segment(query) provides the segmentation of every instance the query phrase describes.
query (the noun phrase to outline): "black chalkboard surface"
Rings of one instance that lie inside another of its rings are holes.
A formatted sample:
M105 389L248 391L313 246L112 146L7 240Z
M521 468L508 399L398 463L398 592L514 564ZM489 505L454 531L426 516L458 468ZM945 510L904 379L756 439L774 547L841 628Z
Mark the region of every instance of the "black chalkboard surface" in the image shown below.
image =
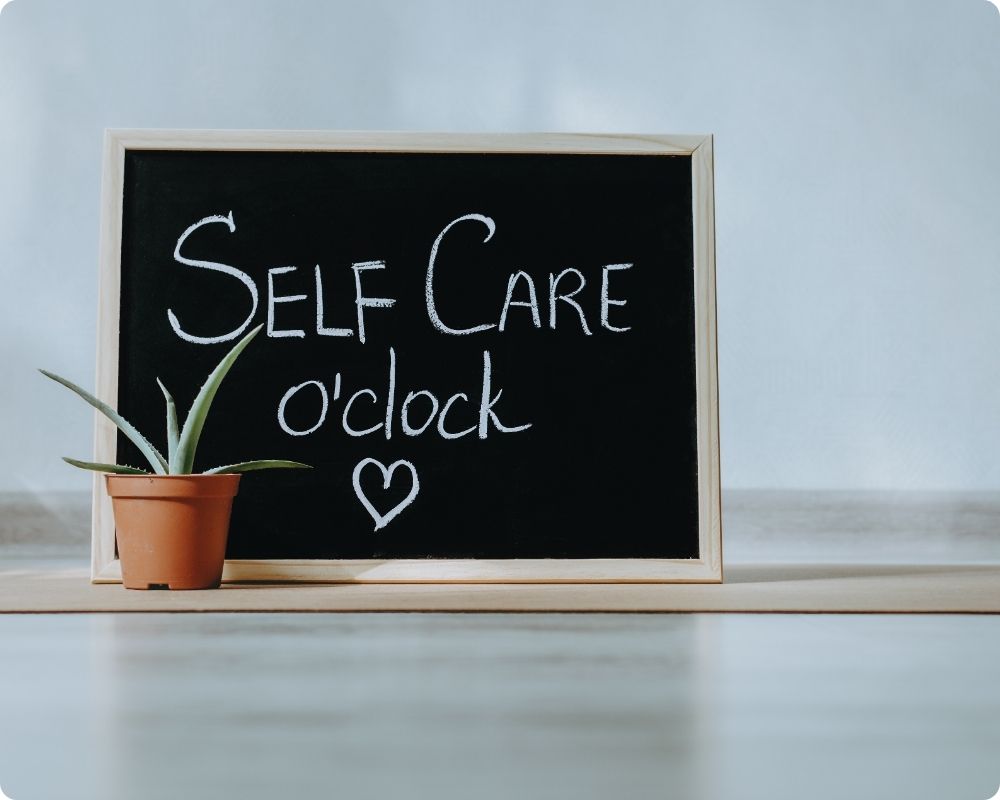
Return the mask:
M312 464L311 470L246 474L234 507L227 558L267 572L268 564L354 565L354 578L376 563L391 580L393 564L407 564L410 579L441 579L435 564L448 563L456 579L719 579L714 337L710 219L698 219L707 191L695 159L707 159L710 216L710 139L614 140L614 147L590 137L493 137L483 146L467 137L380 136L370 149L327 133L309 146L271 134L264 144L193 134L110 133L121 214L112 234L117 250L117 332L113 365L117 408L142 431L160 431L164 423L158 376L185 408L217 360L253 325L267 324L222 385L202 436L196 470L253 458L289 458ZM131 443L119 436L115 446L120 463L141 462Z

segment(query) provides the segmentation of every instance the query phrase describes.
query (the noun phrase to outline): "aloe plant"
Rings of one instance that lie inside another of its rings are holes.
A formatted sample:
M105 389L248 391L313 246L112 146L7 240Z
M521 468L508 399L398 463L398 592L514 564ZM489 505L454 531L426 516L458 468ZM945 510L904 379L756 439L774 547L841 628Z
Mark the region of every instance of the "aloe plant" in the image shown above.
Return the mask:
M176 405L170 393L161 381L156 379L166 401L167 453L166 457L132 425L107 404L72 382L45 370L39 370L42 374L70 389L113 422L138 448L148 461L155 475L184 475L193 473L196 450L209 410L222 381L240 354L264 326L260 324L236 344L209 375L190 408L182 428L178 429ZM256 460L211 468L202 474L240 473L271 468L310 468L307 464L286 460ZM64 457L63 460L73 466L87 470L132 475L151 474L149 470L123 465L90 462Z

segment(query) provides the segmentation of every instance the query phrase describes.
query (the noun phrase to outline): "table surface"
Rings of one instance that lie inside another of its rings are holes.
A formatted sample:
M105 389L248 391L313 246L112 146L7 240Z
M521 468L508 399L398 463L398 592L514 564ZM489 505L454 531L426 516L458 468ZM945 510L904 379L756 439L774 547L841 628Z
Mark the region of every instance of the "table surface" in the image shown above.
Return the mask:
M38 798L308 798L687 798L990 798L1000 785L1000 615L684 614L154 614L0 615L0 786L15 800ZM861 572L876 561L997 563L1000 502L992 496L748 495L727 499L727 561L762 554L770 561L855 562ZM86 558L84 502L7 496L0 532L0 568L78 568Z

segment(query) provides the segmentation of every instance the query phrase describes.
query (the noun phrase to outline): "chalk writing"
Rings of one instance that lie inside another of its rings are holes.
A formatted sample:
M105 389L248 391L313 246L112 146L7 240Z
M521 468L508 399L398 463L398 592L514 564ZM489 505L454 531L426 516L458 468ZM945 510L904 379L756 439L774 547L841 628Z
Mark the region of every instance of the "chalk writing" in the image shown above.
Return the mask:
M414 501L420 489L420 485L416 469L412 463L401 459L392 463L388 468L375 458L365 458L356 465L352 474L352 479L354 490L358 498L375 522L374 530L377 531L385 526ZM384 478L382 489L388 490L392 480L392 475L398 467L405 467L410 473L412 481L411 489L405 498L397 504L384 515L377 511L365 493L360 484L361 473L365 467L372 464L381 471Z
M510 406L501 414L502 391L494 371L490 349L483 347L478 385L474 390L438 393L432 387L404 385L399 390L403 402L397 405L397 353L394 345L382 351L387 369L382 386L357 385L355 375L332 370L332 389L321 375L288 387L277 405L277 421L281 430L292 438L326 434L331 426L351 438L380 435L391 442L396 421L403 437L437 436L449 442L473 435L484 443L492 434L520 434L532 428L534 422L511 419ZM592 327L583 302L588 281L584 269L566 266L547 272L547 297L539 304L537 286L546 286L544 277L538 284L526 268L510 271L497 322L487 321L460 329L445 323L436 290L437 268L446 248L450 279L455 279L454 266L460 262L465 270L484 269L473 253L463 252L456 241L443 248L456 225L475 224L486 232L478 248L489 243L497 232L497 222L483 213L467 213L448 222L432 240L423 283L427 319L435 331L447 336L467 336L494 331L497 336L510 328L557 331L561 308L563 325L591 338L597 331L620 335L630 331L623 288L629 283L612 285L612 276L633 268L633 262L589 265L600 269L599 328ZM367 319L366 312L393 309L397 298L369 295L363 285L363 275L372 271L391 272L385 259L376 258L338 266L314 264L311 284L314 291L315 335L368 343L367 329L379 318ZM387 466L373 458L365 458L354 467L352 478L355 494L374 521L376 531L385 527L413 502L421 488L414 464L402 458ZM237 231L233 211L225 215L207 215L185 229L177 239L172 258L181 265L220 273L235 278L250 295L249 316L235 329L209 335L194 334L182 325L172 309L166 310L169 323L178 337L195 344L210 344L232 340L248 329L260 306L259 288L249 272L224 263L191 257L196 245L187 241L202 227L222 223L233 236ZM266 269L266 329L268 337L279 339L305 339L307 330L280 324L281 306L309 302L306 292L291 293L298 266L284 265ZM353 276L354 328L337 326L326 318L324 279L347 267ZM410 473L412 484L408 495L388 512L380 513L360 485L361 472L372 465L383 473L382 489L388 490L398 467ZM548 323L543 326L543 309Z

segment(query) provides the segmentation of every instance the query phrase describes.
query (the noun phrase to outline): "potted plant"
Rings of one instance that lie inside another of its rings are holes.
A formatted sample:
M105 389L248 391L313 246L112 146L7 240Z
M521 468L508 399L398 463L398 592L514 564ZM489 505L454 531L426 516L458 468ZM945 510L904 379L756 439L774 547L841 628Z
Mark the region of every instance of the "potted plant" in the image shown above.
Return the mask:
M309 468L306 464L285 460L258 460L216 467L194 475L195 452L209 410L220 384L240 354L261 329L259 325L238 342L209 375L193 403L183 425L179 429L175 402L165 386L157 380L166 402L167 452L166 458L142 434L111 407L72 382L42 369L41 373L73 391L108 418L137 446L149 462L152 471L130 466L96 463L64 458L67 463L80 468L105 473L105 483L113 505L118 550L124 587L136 589L164 586L174 589L218 588L221 581L232 504L242 472L274 468Z

